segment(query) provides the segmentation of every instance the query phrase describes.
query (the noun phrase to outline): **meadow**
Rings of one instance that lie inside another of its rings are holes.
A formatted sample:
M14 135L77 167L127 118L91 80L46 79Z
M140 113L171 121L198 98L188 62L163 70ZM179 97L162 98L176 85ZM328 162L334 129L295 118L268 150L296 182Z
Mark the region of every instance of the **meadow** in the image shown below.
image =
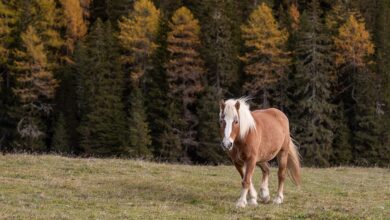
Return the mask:
M148 162L139 160L109 159L91 159L71 158L49 155L35 155L14 154L0 156L0 219L390 219L390 169L380 168L339 167L331 168L303 168L303 185L298 188L288 180L285 191L285 200L282 205L262 204L257 207L249 207L237 210L234 206L239 196L241 183L238 174L233 166L202 166L180 165ZM270 183L271 194L275 195L277 183L276 168L272 168ZM257 169L254 179L258 190L260 179L260 169Z

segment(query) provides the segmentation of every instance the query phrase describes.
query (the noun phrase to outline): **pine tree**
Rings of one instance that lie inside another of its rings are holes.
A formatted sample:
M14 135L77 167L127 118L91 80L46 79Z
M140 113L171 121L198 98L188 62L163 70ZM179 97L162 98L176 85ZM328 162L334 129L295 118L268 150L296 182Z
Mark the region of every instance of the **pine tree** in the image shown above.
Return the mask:
M13 90L15 94L19 99L20 103L20 107L18 109L19 115L19 121L17 127L18 132L22 138L27 141L21 143L23 148L31 149L45 147L43 146L38 146L44 143L38 143L46 133L41 127L42 120L40 116L41 112L48 113L52 110L48 100L54 97L55 90L59 83L53 78L53 74L49 70L47 56L42 42L36 31L31 25L27 29L21 36L23 48L15 51L15 60L13 65L15 77L16 77L17 85Z
M84 46L80 45L76 55L76 69L79 76L78 83L78 93L81 118L81 123L79 130L81 137L81 146L87 154L100 155L119 155L125 153L128 146L126 142L126 119L123 102L121 96L123 92L124 84L122 73L118 61L119 57L117 47L114 40L110 23L104 25L99 18L93 26L91 32L88 36Z
M334 111L334 107L331 103L331 90L330 85L332 81L332 75L334 70L332 68L332 62L329 56L331 45L321 18L321 11L318 0L312 0L306 12L302 15L301 24L297 39L296 55L297 59L296 64L297 72L295 77L298 85L295 98L297 102L294 114L296 118L297 132L297 137L301 147L300 151L305 159L305 163L318 166L328 166L330 157L332 155L333 131L333 126L332 115Z
M369 32L365 28L364 21L356 19L354 15L350 15L348 19L339 29L338 35L334 38L334 42L336 49L336 63L340 69L340 73L346 75L348 80L344 87L349 87L346 105L349 107L351 116L350 124L353 131L352 141L353 145L353 154L355 163L364 164L370 164L375 163L379 149L378 140L378 129L375 109L376 105L375 94L376 89L374 84L376 75L369 69L368 57L374 53L374 45L372 44Z
M51 147L51 151L58 153L65 154L71 153L71 149L69 143L69 136L67 135L66 124L64 116L62 113L60 113L55 124L54 129L54 134L52 140Z
M185 125L180 131L180 137L183 148L182 152L182 160L186 160L190 159L188 153L197 144L195 140L196 136L196 127L198 124L198 119L194 110L197 99L197 95L203 90L202 81L205 71L203 67L204 63L198 51L200 47L200 41L199 37L200 31L199 22L194 17L190 10L184 7L180 7L173 15L169 25L170 31L168 34L168 44L167 48L169 52L169 60L166 65L169 87L169 96L173 99L175 104L181 110L181 114L173 117L177 117L182 118Z
M288 33L284 30L280 30L279 26L272 14L272 9L268 7L265 3L261 3L250 15L246 24L241 27L242 33L242 37L245 41L246 53L241 58L245 65L244 71L250 77L248 81L245 85L245 90L249 91L255 98L261 92L263 96L262 107L269 107L269 91L278 81L281 77L285 77L285 68L291 62L285 49L288 37Z

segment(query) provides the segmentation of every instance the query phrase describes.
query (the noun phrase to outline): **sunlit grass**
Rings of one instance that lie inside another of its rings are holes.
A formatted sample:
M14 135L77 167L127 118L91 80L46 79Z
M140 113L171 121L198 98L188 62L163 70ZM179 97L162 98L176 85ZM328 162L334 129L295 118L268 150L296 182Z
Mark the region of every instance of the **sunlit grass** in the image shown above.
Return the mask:
M204 219L324 219L348 219L353 218L386 219L390 218L390 170L378 168L352 168L344 167L324 169L303 168L303 184L299 189L288 180L285 192L285 200L283 205L261 204L255 208L235 209L234 205L239 195L241 185L239 176L233 166L196 166L160 164L141 161L112 159L74 159L57 156L6 155L0 157L0 218L13 219ZM270 188L273 196L276 190L276 168L271 171ZM257 189L260 181L260 171L258 168L255 178Z

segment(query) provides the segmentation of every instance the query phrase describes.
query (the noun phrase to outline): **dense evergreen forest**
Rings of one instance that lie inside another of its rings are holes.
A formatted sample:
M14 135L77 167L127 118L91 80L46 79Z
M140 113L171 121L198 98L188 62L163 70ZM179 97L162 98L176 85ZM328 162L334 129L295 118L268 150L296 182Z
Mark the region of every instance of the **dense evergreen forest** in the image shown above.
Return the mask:
M129 157L188 163L222 163L228 160L220 145L218 117L220 99L250 95L252 108L277 107L289 116L293 135L299 146L304 166L371 165L389 166L390 157L390 0L382 0L189 0L0 0L0 147L2 152L54 152L67 155Z

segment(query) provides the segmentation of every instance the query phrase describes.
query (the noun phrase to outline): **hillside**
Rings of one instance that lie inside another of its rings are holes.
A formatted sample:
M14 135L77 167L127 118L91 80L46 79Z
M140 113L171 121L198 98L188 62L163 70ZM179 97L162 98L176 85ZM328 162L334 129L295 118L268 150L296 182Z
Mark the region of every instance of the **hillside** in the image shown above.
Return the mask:
M75 159L56 156L6 155L0 157L0 219L145 219L244 219L248 218L265 219L277 219L289 217L295 219L330 219L362 218L383 219L390 216L390 170L377 168L354 168L342 167L325 169L303 168L303 185L299 190L288 181L285 192L285 203L280 206L269 204L261 204L256 208L234 209L234 203L238 198L240 190L240 179L233 166L195 166L162 164L140 161L116 159ZM276 189L276 171L274 167L271 174L270 189L273 195ZM255 178L257 189L260 181L260 170L257 170Z

